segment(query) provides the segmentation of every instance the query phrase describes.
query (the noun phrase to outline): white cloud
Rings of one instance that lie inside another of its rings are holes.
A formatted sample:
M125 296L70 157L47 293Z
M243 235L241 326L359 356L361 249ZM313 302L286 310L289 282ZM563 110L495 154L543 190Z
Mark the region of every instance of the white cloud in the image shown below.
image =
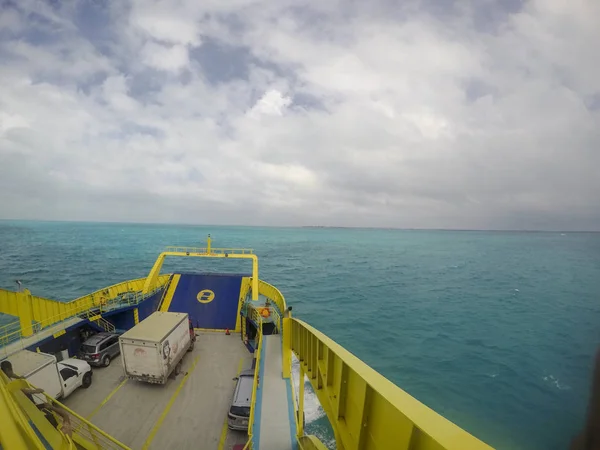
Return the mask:
M519 11L503 11L494 3L493 22L480 22L477 2L462 4L461 11L435 14L409 1L398 11L379 1L364 10L343 2L312 4L262 1L198 2L183 0L171 3L145 1L111 5L109 10L86 12L83 3L39 10L45 21L33 21L35 3L24 2L11 11L13 24L0 43L0 184L0 210L8 217L126 220L174 220L242 223L505 228L600 228L600 181L595 170L600 164L600 60L595 57L600 7L596 2L529 1ZM0 29L8 27L3 14Z
M166 46L152 42L147 42L142 51L143 62L148 65L159 70L174 71L176 72L188 66L189 64L189 58L187 48L181 45Z

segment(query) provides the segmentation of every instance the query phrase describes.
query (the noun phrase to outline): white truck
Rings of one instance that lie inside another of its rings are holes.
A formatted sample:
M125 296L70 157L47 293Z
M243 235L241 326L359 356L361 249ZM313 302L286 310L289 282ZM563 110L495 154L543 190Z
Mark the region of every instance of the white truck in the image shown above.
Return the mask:
M46 353L23 350L5 359L10 362L14 373L25 378L30 384L37 388L42 388L47 394L56 399L64 398L80 387L88 388L92 383L92 369L87 362L77 359L69 358L58 362L55 356ZM41 396L34 396L38 404L43 400Z
M119 337L119 342L124 372L126 377L140 381L159 384L165 384L172 373L176 375L180 372L183 358L186 352L192 350L195 342L195 333L190 324L187 313L157 311L152 314Z

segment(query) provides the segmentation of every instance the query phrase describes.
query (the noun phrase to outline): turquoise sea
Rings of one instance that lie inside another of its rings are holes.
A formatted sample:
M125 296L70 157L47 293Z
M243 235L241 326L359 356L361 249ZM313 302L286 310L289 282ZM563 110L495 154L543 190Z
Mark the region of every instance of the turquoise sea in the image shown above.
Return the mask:
M600 342L600 233L433 231L306 228L276 228L0 221L0 287L14 289L17 278L34 294L66 301L119 281L146 276L159 252L167 245L203 245L208 232L217 246L254 248L260 259L260 278L279 287L297 316L312 324L421 401L495 447L503 449L564 449L582 424L588 397L592 357ZM207 260L172 259L163 270L251 271L249 266L230 260L209 266ZM307 413L310 430L330 442L331 436L321 411L313 401Z

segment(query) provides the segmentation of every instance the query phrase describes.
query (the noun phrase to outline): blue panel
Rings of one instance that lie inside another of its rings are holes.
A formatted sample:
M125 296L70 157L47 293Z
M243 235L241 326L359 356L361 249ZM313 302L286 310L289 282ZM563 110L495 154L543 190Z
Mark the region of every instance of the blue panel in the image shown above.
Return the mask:
M150 315L157 310L159 304L163 294L163 290L160 290L155 294L141 302L138 306L139 321L141 321Z
M116 329L121 330L128 330L135 325L134 320L134 314L133 309L128 309L128 310L120 312L109 317L104 318L108 320L114 325Z
M215 274L181 274L180 278L168 311L185 312L189 314L195 328L221 329L235 329L240 291L243 275Z

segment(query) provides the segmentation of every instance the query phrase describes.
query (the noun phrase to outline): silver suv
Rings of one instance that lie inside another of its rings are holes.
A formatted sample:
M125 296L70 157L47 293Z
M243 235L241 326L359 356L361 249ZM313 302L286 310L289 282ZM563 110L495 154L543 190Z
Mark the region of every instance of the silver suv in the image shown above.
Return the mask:
M254 379L254 369L250 369L242 371L237 379L237 381L233 397L228 414L228 427L233 430L247 430L250 413Z
M119 333L101 332L90 337L81 345L80 349L79 358L87 362L91 365L98 366L102 366L106 367L110 365L111 359L119 355L120 354L119 339Z

